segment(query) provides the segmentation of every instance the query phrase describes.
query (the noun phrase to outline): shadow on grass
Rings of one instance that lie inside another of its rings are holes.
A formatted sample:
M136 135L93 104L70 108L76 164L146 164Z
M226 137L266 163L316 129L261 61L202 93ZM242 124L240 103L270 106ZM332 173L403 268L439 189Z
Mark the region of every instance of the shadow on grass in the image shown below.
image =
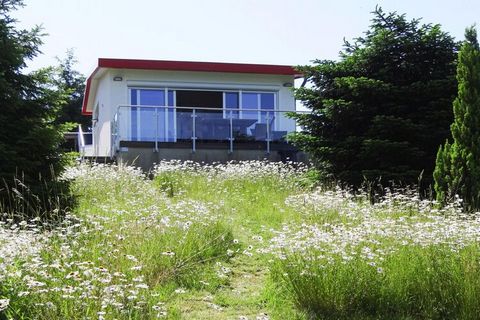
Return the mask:
M35 219L45 226L52 225L62 221L66 214L72 210L77 204L76 196L70 190L70 182L56 179L46 179L40 178L36 181L27 182L21 177L15 177L9 181L3 179L0 189L0 220L7 220L15 222Z

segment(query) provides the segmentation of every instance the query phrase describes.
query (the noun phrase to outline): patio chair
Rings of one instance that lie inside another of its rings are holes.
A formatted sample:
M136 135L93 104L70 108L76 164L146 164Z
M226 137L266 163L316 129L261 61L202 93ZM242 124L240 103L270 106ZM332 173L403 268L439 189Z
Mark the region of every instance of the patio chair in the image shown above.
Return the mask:
M279 141L284 139L287 134L287 131L272 131L272 133L271 137L273 141Z
M252 132L254 136L256 141L265 141L267 137L267 124L263 123L257 123L255 126L254 130L251 130L254 132Z

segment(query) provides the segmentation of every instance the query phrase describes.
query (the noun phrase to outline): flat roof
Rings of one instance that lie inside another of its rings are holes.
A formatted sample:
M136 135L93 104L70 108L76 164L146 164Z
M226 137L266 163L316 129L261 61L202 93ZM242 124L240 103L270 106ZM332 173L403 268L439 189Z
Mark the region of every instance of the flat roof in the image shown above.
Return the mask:
M174 61L166 60L150 60L128 59L98 58L98 67L92 73L87 80L82 109L82 114L90 116L91 112L88 108L89 96L91 92L91 82L97 72L102 69L126 69L149 70L189 71L198 72L211 72L234 73L266 74L273 75L289 75L297 78L303 75L292 66L260 64L233 63L215 62Z
M282 75L301 75L292 66L280 65L254 64L234 63L212 62L175 61L163 60L148 60L126 59L121 59L99 58L98 63L98 67L105 68L132 69L155 70L191 71L212 72L241 73L269 74Z

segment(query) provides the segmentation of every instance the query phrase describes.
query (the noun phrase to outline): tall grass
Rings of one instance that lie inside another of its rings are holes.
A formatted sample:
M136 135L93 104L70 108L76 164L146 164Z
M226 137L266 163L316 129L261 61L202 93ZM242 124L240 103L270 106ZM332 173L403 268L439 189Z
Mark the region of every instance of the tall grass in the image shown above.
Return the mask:
M283 164L253 161L237 163L205 165L200 166L196 163L185 162L170 162L160 163L156 170L154 181L158 188L169 197L186 197L204 202L220 204L217 210L221 213L220 217L230 223L240 237L246 232L237 229L247 227L251 233L259 233L266 227L280 227L283 222L300 218L292 208L285 207L284 202L287 197L310 187L312 183L305 174L310 171L302 165Z
M39 175L37 181L26 181L24 175L20 174L14 177L10 181L5 180L1 181L0 188L0 213L3 217L20 221L24 219L37 218L47 223L61 220L66 212L72 209L75 205L75 198L70 191L68 181L63 181L58 179L52 168L51 177L43 177Z
M365 199L341 190L334 192L316 192L293 196L286 202L303 212L307 222L299 226L289 225L273 239L269 251L275 253L277 257L272 265L272 278L277 284L277 290L283 290L292 301L311 318L322 319L478 319L480 308L475 302L480 296L480 252L478 244L478 236L480 229L480 215L470 216L463 214L459 203L440 210L435 202L420 199L416 195L403 192L388 195L374 205L370 205Z
M420 199L414 191L387 192L372 205L367 194L355 194L343 189L313 188L312 173L302 166L256 162L204 165L188 162L161 162L148 177L137 168L111 165L82 165L70 168L62 177L71 184L69 190L78 200L73 211L66 210L61 220L46 228L40 218L23 216L0 223L0 319L156 319L393 319L476 319L480 312L477 301L480 296L480 253L478 243L480 231L480 214L464 215L458 202L440 210L437 203Z
M478 319L480 307L476 301L480 294L480 253L477 245L471 245L453 253L450 248L439 246L420 247L406 246L401 248L382 262L371 266L358 256L347 262L340 257L333 260L329 264L315 263L315 251L309 251L307 255L294 255L282 260L277 261L272 270L274 278L283 284L296 305L312 317L318 319Z
M0 241L9 252L3 252L0 268L0 298L9 297L9 306L4 312L7 318L60 319L108 318L137 319L161 317L175 314L175 310L168 310L165 304L177 288L213 290L226 282L216 263L226 262L240 250L239 244L235 241L230 227L220 221L208 207L197 201L172 201L160 191L136 168L95 165L75 168L66 173L66 178L72 179L72 192L79 196L78 210L74 215L68 214L60 225L50 230L39 229L38 218L18 223L11 222ZM20 241L9 241L11 236Z

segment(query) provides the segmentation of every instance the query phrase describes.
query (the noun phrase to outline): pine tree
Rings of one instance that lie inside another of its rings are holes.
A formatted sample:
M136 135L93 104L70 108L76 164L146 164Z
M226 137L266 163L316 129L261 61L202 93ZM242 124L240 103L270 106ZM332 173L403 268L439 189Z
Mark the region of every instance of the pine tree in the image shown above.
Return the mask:
M466 29L465 35L466 39L459 53L457 71L458 95L453 104L454 120L451 129L453 142L450 146L447 140L444 147L439 149L434 176L437 199L442 202L450 201L457 194L463 199L467 210L480 209L480 50L475 27Z
M24 71L27 62L38 54L41 43L41 29L36 27L31 30L20 30L16 28L14 19L10 16L10 12L24 5L22 0L0 0L0 156L0 212L14 210L11 194L20 194L19 198L23 199L24 194L16 189L18 186L33 193L37 199L46 195L42 193L54 179L52 172L59 173L64 166L64 159L59 145L64 141L62 128L55 124L58 113L67 98L64 92L52 89L50 75L43 71L28 73ZM26 205L33 210L33 206Z
M438 148L450 134L449 127L453 118L451 106L456 94L455 65L457 44L449 34L442 31L439 25L423 24L417 19L407 20L405 15L383 12L380 8L376 8L370 29L352 43L346 42L339 61L316 61L314 65L299 68L309 80L310 85L296 91L296 97L311 110L311 114L294 116L304 130L291 139L295 144L309 153L319 169L335 180L358 186L365 180L374 181L381 179L384 185L391 181L409 184L416 184L423 171L424 186L430 185Z

